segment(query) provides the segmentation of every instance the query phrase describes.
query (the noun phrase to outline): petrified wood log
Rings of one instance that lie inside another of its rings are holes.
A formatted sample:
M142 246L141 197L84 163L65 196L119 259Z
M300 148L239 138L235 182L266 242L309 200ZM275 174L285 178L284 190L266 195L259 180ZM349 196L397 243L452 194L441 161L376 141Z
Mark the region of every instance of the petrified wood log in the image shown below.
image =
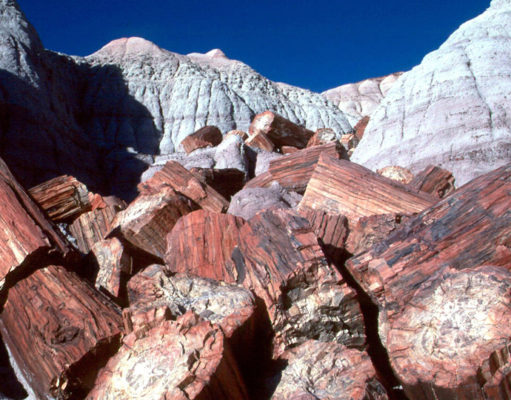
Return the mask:
M228 199L243 188L245 181L245 174L238 169L232 168L221 169L201 168L191 168L190 172L196 176L203 182L210 186L223 196L226 199Z
M265 133L259 131L252 135L252 134L245 140L245 144L248 146L258 148L267 151L271 152L275 150L275 145L265 134Z
M202 182L194 175L180 164L174 161L168 161L163 168L154 174L152 178L138 185L138 188L141 195L150 194L154 194L160 191L160 189L165 187L170 188L194 201L200 208L210 211L217 212L223 212L227 210L229 204L227 200L215 190L204 182Z
M143 192L129 205L127 209L122 211L117 214L112 223L112 230L107 237L117 237L128 242L136 248L140 249L161 259L163 258L166 246L165 237L172 229L180 217L189 213L198 207L186 197L167 186L160 186L157 191L151 192L147 191ZM194 178L198 183L197 178Z
M36 394L42 398L52 396L61 399L73 399L83 397L92 387L97 371L119 347L122 321L119 309L105 297L82 281L77 275L57 266L50 266L38 270L9 289L8 296L0 317L0 327L4 339L22 372Z
M443 198L455 190L454 182L455 180L451 172L435 166L429 166L416 175L408 185L416 190L419 190L431 194L439 198Z
M490 356L482 365L478 375L479 381L488 399L502 399L502 400L511 398L511 351L509 341L500 349L493 351Z
M121 200L102 198L101 205L88 212L81 215L72 222L69 226L69 230L71 234L76 240L78 249L85 254L90 252L94 244L104 239L106 235L112 228L111 224L116 214L120 211L126 208L125 203Z
M219 327L203 320L192 313L188 313L174 321L166 321L157 327L145 332L134 332L124 338L124 344L116 356L112 358L98 376L95 387L87 398L91 400L146 399L189 400L195 399L206 400L228 400L249 399L236 363L230 352L229 348Z
M239 243L239 231L244 222L243 218L228 214L222 214L199 210L186 215L179 220L172 231L166 237L167 249L164 259L168 269L172 272L191 273L206 278L221 280L227 282L235 282L239 280L236 269L225 267L232 264L231 255L233 250Z
M362 138L364 134L366 128L369 122L370 118L369 116L364 116L354 127L355 136L356 136L359 142Z
M479 267L485 264L509 269L511 262L511 213L509 205L511 198L511 166L508 165L474 180L406 223L388 239L348 262L347 267L364 290L369 293L380 309L380 337L385 347L389 350L390 360L408 395L412 398L482 399L481 388L476 378L478 368L489 356L492 351L502 348L511 335L509 324L502 322L509 319L509 273L494 267Z
M315 168L300 205L298 209L309 208L335 214L342 214L348 218L350 226L354 225L361 217L380 214L395 213L410 214L419 212L436 203L438 199L424 193L416 193L406 186L383 177L357 164L344 160L339 160L322 153Z
M92 248L92 252L95 258L97 264L98 270L95 283L96 288L107 293L118 301L121 301L122 292L122 284L127 281L129 276L133 273L133 260L120 241L116 238L112 238L95 243Z
M402 225L409 217L401 214L383 214L381 215L375 215L360 218L356 224L350 229L345 245L346 250L352 254L358 254L369 249L376 244L389 237L391 233L399 229Z
M72 250L68 243L55 229L15 179L4 162L0 158L0 283L0 291L4 287L6 278L9 274L14 272L19 268L26 268L39 259L53 253L57 253L64 257L72 254Z
M129 307L125 312L125 324L128 332L154 326L170 315L175 318L189 311L193 311L204 319L220 326L225 336L230 339L236 331L247 326L254 314L255 308L254 298L250 291L238 286L227 283L185 274L170 275L164 271L165 267L161 265L153 264L131 278L128 284ZM249 336L254 336L247 332Z
M92 209L91 200L93 196L84 184L78 181L74 176L63 175L42 183L28 190L29 193L35 201L48 215L54 222L70 222L79 215Z
M246 140L248 138L248 134L245 132L241 130L232 130L228 132L227 132L224 138L224 139L234 135L239 136L242 140Z
M347 286L338 272L328 264L309 224L306 220L290 210L268 210L256 215L240 229L240 248L235 248L232 255L239 282L244 286L252 290L266 305L269 318L275 331L274 348L274 355L279 355L287 348L313 338L318 338L323 341L336 341L352 347L363 347L365 340L364 330L361 312L353 290Z
M188 154L195 150L202 148L208 147L212 147L216 146L221 143L223 137L221 131L215 126L205 126L187 137L181 141L181 145L187 154Z
M279 148L283 146L293 146L299 148L305 148L309 140L315 133L301 126L297 125L275 113L270 111L266 111L255 116L249 128L249 133L251 137L262 132Z
M336 260L343 255L349 231L347 218L342 215L336 214L329 214L320 210L303 209L298 212L299 214L308 220L316 236L326 255L330 257L330 260Z
M376 373L369 357L366 352L348 348L338 343L315 341L311 340L304 343L299 346L284 353L282 357L288 363L287 367L283 370L281 379L273 395L271 400L295 400L299 399L306 400L322 399L339 400L387 400L388 398L386 390L376 377Z
M341 145L337 142L333 142L328 144L311 147L271 160L269 164L268 174L262 174L254 178L247 183L244 188L267 187L274 181L277 181L284 189L304 193L320 156L324 152L334 158L338 159L346 157L346 153Z

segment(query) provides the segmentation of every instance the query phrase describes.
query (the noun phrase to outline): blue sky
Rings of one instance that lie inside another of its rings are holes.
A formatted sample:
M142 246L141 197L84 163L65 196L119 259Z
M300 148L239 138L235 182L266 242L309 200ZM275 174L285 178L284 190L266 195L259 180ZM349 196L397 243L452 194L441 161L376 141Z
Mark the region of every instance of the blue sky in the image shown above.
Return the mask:
M233 0L217 1L195 0L110 0L106 1L60 0L18 0L21 7L38 32L44 44L49 49L75 55L90 54L112 40L120 37L141 36L166 49L183 54L208 51L213 48L221 48L229 58L241 60L268 78L317 91L321 91L347 83L409 69L418 64L427 53L437 48L461 23L478 15L488 7L490 0L381 0L377 1L363 0L286 0L266 1Z

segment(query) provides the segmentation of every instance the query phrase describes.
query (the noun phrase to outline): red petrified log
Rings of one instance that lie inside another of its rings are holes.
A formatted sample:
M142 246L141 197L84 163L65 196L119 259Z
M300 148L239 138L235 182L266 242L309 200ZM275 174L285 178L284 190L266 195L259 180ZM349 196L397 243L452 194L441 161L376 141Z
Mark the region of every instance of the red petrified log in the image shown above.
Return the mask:
M126 251L121 242L116 238L112 238L95 243L92 248L92 252L95 257L99 269L96 277L95 286L98 290L105 291L114 298L119 300L121 293L121 285L123 281L133 273L133 261L131 257Z
M115 357L111 359L99 375L94 389L87 398L91 400L112 400L137 398L150 399L185 400L233 400L248 399L248 395L234 359L219 327L205 321L190 312L174 321L164 321L161 325L146 332L133 332L124 339L124 345Z
M54 397L61 399L69 399L82 398L92 387L97 371L119 346L122 323L119 309L105 297L86 284L77 276L61 267L50 266L38 270L9 289L7 299L0 317L2 335L22 372L36 394L42 398Z
M240 280L238 273L233 266L231 259L232 252L239 243L239 230L244 223L243 218L227 214L220 214L199 210L185 216L179 220L172 231L167 237L167 250L164 258L168 269L172 272L188 272L206 278L210 278L232 283Z
M82 253L87 254L92 248L94 244L104 239L106 235L111 229L111 224L116 214L120 211L126 208L126 204L121 200L111 197L101 198L100 205L95 208L91 211L80 215L73 223L69 225L69 230L71 234L77 241L77 246Z
M347 267L364 290L369 293L380 309L380 337L389 354L392 365L410 398L483 399L478 369L494 351L502 348L511 335L511 327L506 321L510 319L509 296L511 253L511 164L474 180L408 222L388 239L348 262Z
M307 143L314 133L301 126L297 125L275 113L270 111L266 111L255 116L249 128L249 133L251 137L259 133L264 133L277 147L288 146L293 146L298 148L302 148L306 147Z
M81 214L92 209L91 199L94 197L88 190L86 186L75 178L67 175L63 175L42 183L29 189L29 193L35 201L48 215L54 222L69 222Z
M315 168L302 200L299 205L299 209L309 208L335 214L341 214L348 218L350 226L354 225L361 217L380 214L395 213L410 214L419 212L436 203L438 199L424 193L416 193L406 186L383 177L357 164L344 160L337 160L325 154L322 154Z
M416 175L409 184L410 187L423 192L429 193L438 198L443 198L455 190L454 183L454 178L451 172L435 166L429 166Z
M204 182L202 182L194 175L180 164L173 161L168 161L162 169L154 174L152 178L138 185L138 188L141 195L148 194L154 194L164 187L170 188L192 200L201 208L209 211L218 212L223 212L227 210L229 204L227 200L215 190Z
M355 135L359 141L361 140L364 134L366 128L369 122L370 118L369 116L365 116L354 126Z
M180 217L187 214L196 209L196 205L191 202L188 198L178 193L169 187L161 186L158 191L151 193L148 191L143 192L129 205L127 209L118 213L112 223L112 230L108 237L116 236L127 241L133 246L157 257L162 258L165 252L165 237L172 229Z
M7 275L21 267L27 267L39 258L54 253L60 253L63 257L72 253L69 245L47 220L40 210L17 182L4 162L0 158L0 283L0 290L3 289Z
M290 210L268 210L258 214L243 226L240 231L240 247L234 249L232 256L238 275L238 281L251 290L266 303L269 317L275 331L274 354L277 355L290 346L301 343L311 338L320 338L325 341L336 341L352 347L363 347L365 339L362 318L358 303L355 299L355 292L346 285L337 271L328 264L308 222Z
M347 348L339 343L312 341L305 342L301 345L286 352L282 357L288 364L284 370L278 385L271 400L294 400L301 399L305 400L322 399L357 400L387 400L388 396L385 389L376 377L376 373L369 357L366 352Z
M248 146L258 148L267 151L272 152L275 148L275 144L267 137L265 133L261 132L256 132L256 133L252 135L252 134L245 140L245 144Z
M204 319L219 325L227 338L231 338L235 332L244 326L254 314L255 304L252 294L247 290L239 286L217 281L184 274L169 275L164 272L164 266L155 264L148 267L131 278L128 284L128 293L130 306L125 312L125 320L128 324L128 332L154 326L170 315L175 318L189 311L193 311Z
M215 126L205 126L194 133L186 137L181 143L186 153L188 154L195 150L206 147L212 147L216 146L221 143L223 137L221 131Z
M309 147L328 144L328 143L333 142L337 140L337 137L335 133L332 129L328 128L322 128L317 130L307 143L307 147Z
M275 159L270 161L268 173L262 174L247 182L244 188L264 187L268 187L272 181L276 181L287 190L296 191L303 194L308 184L321 154L325 153L336 159L346 157L346 153L342 146L337 142L333 142L323 145L310 147Z

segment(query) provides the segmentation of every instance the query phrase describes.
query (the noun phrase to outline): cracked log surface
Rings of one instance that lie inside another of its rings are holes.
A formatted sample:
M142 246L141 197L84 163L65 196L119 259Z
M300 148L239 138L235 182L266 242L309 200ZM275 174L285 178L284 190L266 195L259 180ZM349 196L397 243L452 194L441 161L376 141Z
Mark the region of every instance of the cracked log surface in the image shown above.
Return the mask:
M201 319L190 311L175 321L164 321L159 326L147 331L134 332L124 338L124 344L120 350L108 363L98 376L95 387L86 398L90 400L147 399L188 400L237 400L249 398L244 384L235 361L219 327Z
M157 192L163 187L171 188L195 202L201 208L209 211L218 212L223 212L227 210L229 204L227 200L214 189L205 183L201 181L194 175L180 164L174 161L168 161L163 168L154 174L152 178L138 185L139 192L143 195Z
M325 153L336 159L340 159L346 157L344 149L338 142L330 143L306 148L270 161L269 165L268 174L262 174L247 182L244 188L265 187L269 187L272 181L277 181L283 188L300 193L304 192L311 178L312 174L321 154Z
M4 339L22 372L36 394L44 399L49 395L62 399L71 399L83 397L92 387L97 371L108 358L118 348L122 325L122 320L119 309L105 297L82 281L78 276L59 266L50 266L38 270L9 289L8 296L0 317L0 327Z
M221 143L223 137L221 131L215 126L204 126L204 127L193 133L185 138L180 144L188 155L195 150L206 147L212 147L216 146Z
M70 222L76 217L83 213L91 210L92 206L91 202L92 196L85 185L72 176L65 175L57 177L33 187L27 190L37 204L46 212L52 221L59 222Z
M477 378L478 369L488 358L492 352L502 348L511 335L507 321L509 317L509 270L511 263L511 212L509 207L511 188L511 165L507 165L472 181L435 205L407 222L386 240L381 242L368 251L348 261L347 268L379 307L380 338L389 353L392 366L403 383L405 391L411 399L482 399L482 383Z
M354 224L362 217L378 214L395 213L411 214L420 212L436 203L437 199L425 193L418 193L399 183L383 177L357 164L344 160L338 160L322 153L315 168L302 200L299 205L299 209L309 208L316 209L335 214L341 214L347 217L350 225Z
M313 400L318 399L341 400L387 400L388 396L382 384L378 381L375 370L367 353L354 349L350 349L338 343L314 341L310 340L286 352L282 357L289 363L282 372L282 377L271 399L276 400Z
M71 247L37 207L11 173L4 161L0 159L0 244L0 291L4 287L7 276L21 267L28 267L37 258L46 256L52 253L58 253L64 257L72 252Z

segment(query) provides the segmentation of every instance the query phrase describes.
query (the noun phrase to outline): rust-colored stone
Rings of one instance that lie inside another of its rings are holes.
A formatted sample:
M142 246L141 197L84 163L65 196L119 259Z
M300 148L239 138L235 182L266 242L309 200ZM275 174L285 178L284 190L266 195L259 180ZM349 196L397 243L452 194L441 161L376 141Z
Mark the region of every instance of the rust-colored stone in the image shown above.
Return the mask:
M311 131L301 126L295 124L281 116L270 111L266 111L255 116L249 128L250 137L260 133L263 133L279 148L283 146L293 146L299 148L304 148L314 133Z
M318 146L319 145L324 145L337 140L337 136L333 130L329 128L322 128L317 130L308 142L306 147Z
M275 148L275 144L267 137L265 133L261 132L257 132L253 134L252 134L245 140L245 144L248 146L271 152L276 149Z
M451 172L435 166L429 166L417 174L412 180L409 185L413 188L430 194L439 198L444 198L455 190L454 182L455 180Z
M9 289L8 296L0 317L0 325L2 336L14 357L21 371L36 394L42 398L54 397L61 399L71 399L82 398L91 389L97 372L102 364L119 347L122 321L119 309L105 297L82 281L77 275L58 266L50 266L38 270Z
M221 131L217 127L213 126L205 126L187 137L181 141L181 145L187 154L188 154L195 150L202 148L208 147L212 147L216 146L221 143L223 137Z
M357 164L344 160L337 160L325 154L322 154L315 168L302 200L299 205L299 209L309 208L346 216L349 221L349 225L353 226L361 217L373 215L392 213L412 214L420 212L436 203L437 199L425 193L416 193L406 186L383 177Z

